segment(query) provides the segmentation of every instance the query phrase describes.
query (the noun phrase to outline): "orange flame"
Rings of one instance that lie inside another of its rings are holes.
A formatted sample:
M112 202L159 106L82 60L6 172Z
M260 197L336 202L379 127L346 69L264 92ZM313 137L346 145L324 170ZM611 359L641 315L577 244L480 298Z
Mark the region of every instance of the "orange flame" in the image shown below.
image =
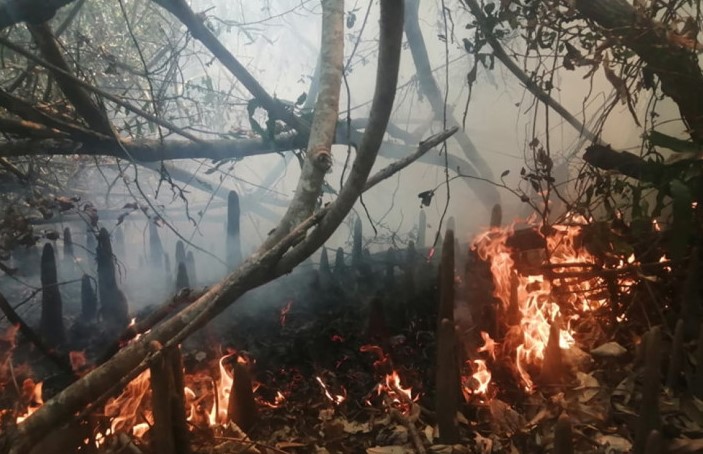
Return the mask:
M316 380L321 387L326 397L335 404L338 405L342 403L346 400L346 388L342 387L343 394L332 395L329 390L327 386L319 376L315 376Z
M281 310L280 312L279 319L281 327L284 327L286 323L287 314L289 313L292 307L293 301L291 300L287 302L287 303Z
M546 248L523 251L524 266L519 272L514 261L515 252L507 242L515 232L514 227L492 228L481 234L474 240L473 247L480 258L489 263L494 283L494 295L501 303L502 320L509 325L499 354L509 356L516 351L515 367L526 389L531 391L534 385L528 371L528 365L541 365L549 336L550 325L557 316L561 316L567 326L561 331L560 344L561 349L571 348L575 343L570 323L578 314L598 308L606 303L606 299L596 291L603 284L599 278L587 279L573 279L573 271L596 266L596 259L579 242L583 225L552 225L547 235L539 234L545 239ZM477 351L486 352L494 358L496 345L487 333L481 333L485 344ZM478 373L489 372L482 361ZM631 264L635 263L634 255L626 260ZM548 276L546 270L552 270ZM535 232L541 231L534 227Z

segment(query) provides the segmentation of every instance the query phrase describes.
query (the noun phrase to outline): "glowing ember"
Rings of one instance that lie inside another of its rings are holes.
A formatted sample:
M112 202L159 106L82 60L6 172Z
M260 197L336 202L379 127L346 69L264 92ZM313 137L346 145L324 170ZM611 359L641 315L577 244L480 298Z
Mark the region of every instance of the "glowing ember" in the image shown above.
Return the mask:
M321 387L326 397L335 404L338 405L342 403L346 400L346 390L342 387L343 395L335 395L331 394L327 386L319 376L315 376L316 380Z
M83 370L87 364L87 359L84 351L70 351L69 354L70 363L73 371L76 372Z
M284 327L286 323L286 318L292 307L293 301L291 300L281 309L279 319L281 327Z

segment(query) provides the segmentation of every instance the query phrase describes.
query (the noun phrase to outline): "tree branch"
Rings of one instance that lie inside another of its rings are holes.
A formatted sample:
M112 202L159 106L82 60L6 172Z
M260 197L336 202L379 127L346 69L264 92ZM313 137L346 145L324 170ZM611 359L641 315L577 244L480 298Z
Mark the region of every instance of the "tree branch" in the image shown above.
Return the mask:
M42 23L53 18L57 10L68 4L75 0L5 0L0 2L0 30L12 25L22 22L26 22L34 24Z
M267 248L276 243L288 234L293 228L311 215L321 194L322 183L332 164L331 149L334 140L338 115L340 91L343 68L344 19L343 0L322 1L322 38L320 52L321 65L319 91L315 106L315 114L310 133L305 159L296 191L296 196L291 203L275 231L265 241L263 247Z
M663 93L671 98L678 106L682 117L689 129L689 133L696 142L703 142L703 76L695 50L688 47L673 39L675 32L670 30L664 25L654 20L625 0L574 0L574 6L584 17L594 22L603 28L606 35L614 38L635 52L659 78Z
M200 16L195 14L185 0L152 0L157 4L165 9L178 18L187 28L193 37L202 42L205 46L246 88L269 113L271 117L282 120L288 125L299 132L305 134L310 128L305 124L281 103L269 95L259 83L235 57L217 38L205 24Z

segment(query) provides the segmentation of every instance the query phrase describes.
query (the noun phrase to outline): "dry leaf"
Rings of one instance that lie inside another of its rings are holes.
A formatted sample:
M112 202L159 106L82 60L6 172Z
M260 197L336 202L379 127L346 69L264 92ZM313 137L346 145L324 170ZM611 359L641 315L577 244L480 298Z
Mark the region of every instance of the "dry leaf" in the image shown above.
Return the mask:
M613 358L621 356L626 353L627 353L627 349L626 349L616 342L607 342L594 349L590 352L592 356L599 357L613 357Z
M599 393L600 389L600 385L597 379L591 375L580 372L577 373L577 378L579 382L579 386L574 389L578 390L582 390L578 398L579 402L584 403L589 401Z
M606 448L606 454L612 454L630 452L632 448L632 443L626 439L620 436L616 435L600 435L595 438L598 443Z

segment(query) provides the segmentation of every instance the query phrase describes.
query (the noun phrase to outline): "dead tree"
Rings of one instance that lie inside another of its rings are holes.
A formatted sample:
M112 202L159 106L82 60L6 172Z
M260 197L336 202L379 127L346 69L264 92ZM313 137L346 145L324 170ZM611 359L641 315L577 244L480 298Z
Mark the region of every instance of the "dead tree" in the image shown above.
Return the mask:
M51 345L62 345L65 340L65 334L63 322L62 301L57 280L57 273L54 249L50 243L46 243L43 249L41 259L42 309L41 312L40 331L43 338Z
M240 229L240 206L238 194L234 191L230 191L227 200L227 234L226 238L227 264L232 268L238 266L242 260Z
M69 265L73 265L74 255L73 244L71 232L70 228L66 227L63 232L63 260L64 264Z
M125 261L127 257L126 258L125 242L123 230L122 226L117 226L113 231L115 247L115 254L120 260Z
M104 227L99 231L97 252L98 276L98 291L100 303L100 313L103 320L106 324L109 331L118 333L125 329L129 322L129 310L127 301L125 296L118 286L116 279L115 260L112 250L109 233Z
M327 284L331 281L332 273L330 266L328 252L326 247L323 247L321 252L320 259L319 270L320 278L323 284Z
M344 280L347 274L347 268L344 257L344 252L343 248L339 247L336 251L334 268L333 273L335 277L339 280Z
M502 225L502 208L501 204L495 204L493 207L491 212L490 225L491 228L500 228Z

